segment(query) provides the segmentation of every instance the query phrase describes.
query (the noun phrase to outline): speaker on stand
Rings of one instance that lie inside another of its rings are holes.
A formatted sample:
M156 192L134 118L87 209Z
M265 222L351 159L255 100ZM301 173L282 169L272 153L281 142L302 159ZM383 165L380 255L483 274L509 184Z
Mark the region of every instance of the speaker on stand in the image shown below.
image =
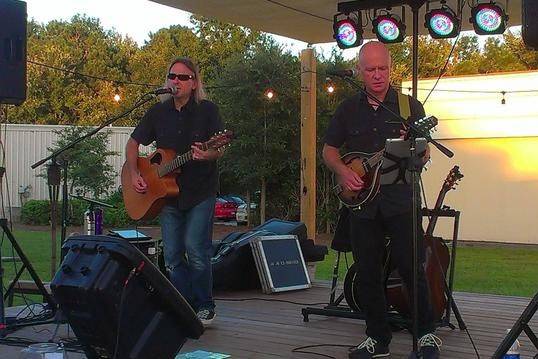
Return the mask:
M529 47L535 50L538 50L538 21L535 20L538 18L538 2L535 0L522 0L522 35L524 43Z
M26 100L26 89L27 77L26 68L27 48L26 44L27 34L27 21L26 2L15 0L0 0L0 103L19 105Z

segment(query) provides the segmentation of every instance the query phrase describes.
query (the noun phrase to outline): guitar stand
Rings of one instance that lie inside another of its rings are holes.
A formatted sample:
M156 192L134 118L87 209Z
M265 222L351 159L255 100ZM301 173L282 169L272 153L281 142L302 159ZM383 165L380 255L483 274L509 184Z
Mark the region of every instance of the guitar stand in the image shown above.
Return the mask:
M323 308L307 307L302 309L303 321L308 323L310 314L328 316L358 319L364 319L364 314L361 312L353 311L349 306L340 304L344 298L344 292L340 293L338 297L335 300L338 282L338 272L340 264L340 260L342 252L338 251L335 263L333 269L332 284L331 282L330 296L328 305ZM347 265L347 257L344 252L344 256Z
M454 218L452 244L451 252L450 269L448 282L445 281L445 292L447 296L447 302L445 310L445 314L436 325L438 327L448 327L455 330L455 327L450 321L452 311L458 323L459 330L464 330L467 328L465 323L462 318L456 303L452 295L454 276L456 252L458 236L460 212L445 206L441 209L437 210L422 209L422 215ZM365 317L361 311L354 310L348 305L342 305L341 303L344 298L344 291L336 298L338 271L342 252L338 251L334 266L329 301L328 305L323 308L308 307L302 308L303 321L308 323L310 314L355 319L364 319ZM405 322L401 315L393 311L388 312L389 322L393 328L401 328Z
M520 335L523 330L537 349L538 349L538 339L528 324L538 309L538 291L534 297L510 330L497 349L493 355L492 359L499 359L503 357L506 353L510 347ZM537 355L533 358L538 358L538 353Z
M445 327L447 326L452 329L456 328L450 321L451 312L453 312L458 322L458 326L460 330L464 330L467 328L462 318L452 294L453 292L453 286L455 266L456 252L458 237L460 212L449 208L450 207L444 205L442 209L434 210L423 208L422 211L422 215L430 217L432 216L454 218L452 242L450 254L450 270L448 278L448 282L445 280L444 286L447 297L447 302L444 316L437 325L439 327Z
M0 338L5 337L8 333L16 330L22 327L32 325L46 324L50 323L52 318L56 315L57 308L57 304L51 295L47 291L43 283L20 246L17 242L8 226L7 218L0 218L0 226L10 241L12 246L15 250L23 265L17 272L7 289L5 294L3 294L3 285L0 285ZM6 299L11 296L17 282L26 268L47 305L45 306L46 310L50 311L50 314L39 320L23 320L19 321L15 320L10 323L6 320L4 303ZM3 273L3 269L0 261L0 282L1 284Z
M317 315L365 320L365 316L361 310L353 309L348 305L342 305L341 302L345 298L345 294L343 291L335 300L338 280L338 271L342 252L338 250L337 256L333 270L333 274L330 293L329 301L328 305L323 308L308 307L302 308L303 321L308 323L310 314ZM388 314L389 323L393 329L398 330L402 328L403 319L402 319L401 315L391 310ZM347 257L344 255L347 265Z

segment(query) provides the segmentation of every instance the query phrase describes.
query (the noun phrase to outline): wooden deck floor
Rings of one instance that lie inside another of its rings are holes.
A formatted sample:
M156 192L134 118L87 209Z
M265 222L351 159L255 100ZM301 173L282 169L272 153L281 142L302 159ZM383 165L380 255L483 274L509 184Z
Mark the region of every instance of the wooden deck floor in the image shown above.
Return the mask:
M343 345L312 348L308 350L338 358L347 358L347 346L357 345L364 337L364 324L362 320L311 315L308 322L304 322L301 310L305 305L269 300L282 300L303 303L328 302L329 287L318 282L312 289L273 295L264 295L257 291L218 293L217 298L229 300L217 300L217 316L212 327L208 328L199 340L190 340L181 348L181 353L202 350L230 354L232 358L322 358L314 354L292 353L293 348L309 345L330 344ZM463 319L478 350L481 358L490 358L500 342L504 338L506 329L511 328L529 302L529 298L523 298L462 293L455 293L455 299ZM458 329L452 330L446 327L438 329L437 334L443 339L442 358L477 358L466 332ZM391 358L406 358L412 348L411 337L406 331L395 332L391 346ZM26 327L9 336L23 337L42 342L47 341L52 335L55 325ZM22 348L13 346L0 345L0 359L18 359ZM523 358L532 358L537 352L530 340L523 333L520 339L522 344L521 353ZM533 318L530 325L534 332L538 334L538 318ZM83 354L69 353L69 359L86 358ZM61 325L60 332L63 337L67 336L67 325ZM264 298L268 301L253 300L239 301L240 298ZM452 322L457 326L456 320L452 317Z

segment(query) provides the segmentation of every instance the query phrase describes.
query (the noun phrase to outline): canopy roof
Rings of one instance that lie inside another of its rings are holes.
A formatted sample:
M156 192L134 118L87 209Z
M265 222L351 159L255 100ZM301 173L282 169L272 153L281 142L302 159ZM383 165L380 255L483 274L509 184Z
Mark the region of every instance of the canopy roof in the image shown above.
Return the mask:
M258 30L291 38L313 44L318 43L333 42L333 17L337 12L338 3L343 1L331 0L151 0L151 1L208 17ZM505 8L509 16L508 26L521 25L521 0L497 0L498 4ZM359 0L355 2L365 7L375 6L382 10L386 4L394 4L393 11L401 16L401 6L396 6L407 1L387 0ZM470 9L466 0L447 0L447 5L456 10L459 4L465 2L462 20L462 30L472 30L472 26L469 21ZM410 8L405 6L405 20L408 36L412 31L412 14ZM424 15L426 11L426 6L421 6L419 22L419 33L427 34L424 24ZM371 24L367 24L364 33L364 38L371 38L375 37L371 30ZM440 6L440 0L430 0L430 8L436 8ZM480 0L480 2L489 2L486 0Z

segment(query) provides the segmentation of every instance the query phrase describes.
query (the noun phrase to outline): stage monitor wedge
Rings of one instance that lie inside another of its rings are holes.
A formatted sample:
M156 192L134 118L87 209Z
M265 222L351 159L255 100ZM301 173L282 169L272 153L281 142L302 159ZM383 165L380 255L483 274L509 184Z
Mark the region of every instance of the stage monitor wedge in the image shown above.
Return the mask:
M535 50L538 50L538 1L534 0L522 0L522 35L524 43L529 47Z
M27 82L27 70L26 66L27 56L27 9L26 2L15 0L0 0L0 103L19 105L25 101L27 92L26 86Z
M117 237L91 235L70 237L64 245L63 249L67 254L51 284L53 295L77 337L83 345L87 358L124 358L135 359L158 358L173 358L188 338L197 339L203 334L203 326L190 306L181 295L156 267L137 249L126 240Z

